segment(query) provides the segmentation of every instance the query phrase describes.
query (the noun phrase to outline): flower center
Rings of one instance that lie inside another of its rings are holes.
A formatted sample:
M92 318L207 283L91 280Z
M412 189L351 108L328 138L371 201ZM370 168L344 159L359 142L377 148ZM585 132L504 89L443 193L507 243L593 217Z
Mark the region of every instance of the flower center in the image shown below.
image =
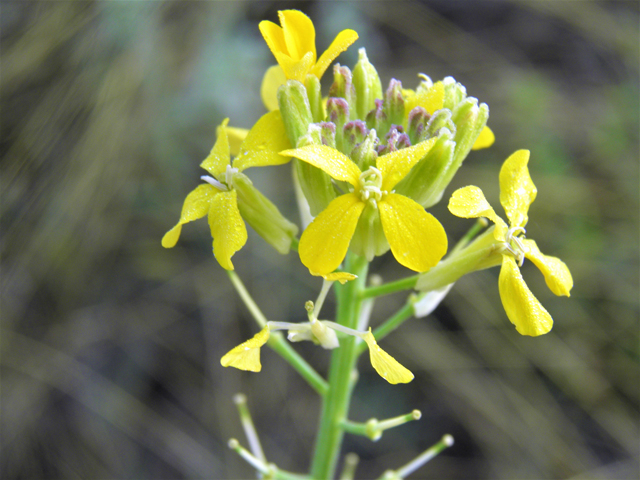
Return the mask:
M205 175L200 178L205 181L219 190L224 191L229 191L233 186L233 175L238 172L238 168L232 168L231 165L227 165L225 173L224 182L222 182L211 176Z
M519 266L522 266L524 261L527 249L523 243L520 234L526 234L526 230L521 226L509 228L505 236L505 240L502 247L511 254L516 260Z
M387 194L388 192L381 190L382 182L382 174L376 167L370 167L360 174L359 181L360 190L359 188L360 197L363 202L371 202L374 208L377 208L377 202L381 200L383 196Z

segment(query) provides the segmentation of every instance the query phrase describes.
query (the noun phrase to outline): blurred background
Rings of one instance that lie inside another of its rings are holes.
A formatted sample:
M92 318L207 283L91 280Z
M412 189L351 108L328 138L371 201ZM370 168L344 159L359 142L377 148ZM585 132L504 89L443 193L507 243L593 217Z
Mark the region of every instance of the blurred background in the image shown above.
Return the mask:
M361 39L337 60L352 68L363 45L385 84L393 76L414 89L419 71L437 80L451 74L492 111L489 123L498 138L492 148L471 153L446 194L465 184L479 185L498 212L498 171L504 159L519 147L531 149L530 171L539 191L526 229L545 253L565 260L576 282L570 299L554 297L529 261L522 270L528 284L555 319L553 332L537 339L518 336L499 303L496 268L460 279L442 305L429 318L413 319L384 340L384 348L417 375L409 385L392 386L381 380L364 358L351 412L351 419L385 418L420 409L423 419L388 432L377 442L347 435L343 449L361 456L358 478L375 478L388 468L398 468L449 432L457 443L409 478L458 479L638 479L639 319L638 257L639 3L632 1L460 1L386 2L97 1L57 2L2 1L1 10L1 189L2 326L1 331L1 476L6 479L93 478L115 479L256 478L251 468L226 446L232 436L247 444L231 396L244 391L269 461L289 471L307 471L318 421L319 399L273 351L263 351L260 375L220 367L219 357L258 330L211 251L211 238L205 220L187 225L176 248L163 250L159 239L177 221L184 198L199 182L199 165L215 142L215 128L227 115L234 126L249 127L265 112L258 92L263 73L274 61L257 28L261 19L277 20L277 9L298 8L310 15L317 27L317 48L321 53L342 28L356 29ZM236 270L270 320L303 321L305 300L315 298L321 282L309 276L295 255L280 256L251 231L248 245L233 258ZM289 166L249 171L257 186L297 223ZM453 244L472 224L451 216L443 202L430 211L443 223ZM371 323L377 325L403 304L407 295L398 294L378 300ZM323 374L327 372L329 353L306 343L294 347ZM375 260L373 269L389 280L408 274L389 255ZM331 296L323 312L328 318L333 309Z

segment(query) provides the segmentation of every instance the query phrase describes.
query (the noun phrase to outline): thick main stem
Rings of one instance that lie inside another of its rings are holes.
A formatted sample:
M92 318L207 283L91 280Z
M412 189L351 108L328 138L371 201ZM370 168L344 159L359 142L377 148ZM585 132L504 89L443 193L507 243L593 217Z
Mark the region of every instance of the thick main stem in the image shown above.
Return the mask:
M319 431L316 440L315 450L310 472L312 479L325 480L333 479L344 433L343 422L347 417L354 382L352 377L357 357L356 338L351 336L341 339L341 344L339 348L335 349L332 355L329 374L329 390L323 400ZM366 282L368 263L365 259L349 253L345 265L345 270L358 276L358 278L343 285L336 284L336 295L337 307L336 322L347 327L356 329L362 301L361 294Z

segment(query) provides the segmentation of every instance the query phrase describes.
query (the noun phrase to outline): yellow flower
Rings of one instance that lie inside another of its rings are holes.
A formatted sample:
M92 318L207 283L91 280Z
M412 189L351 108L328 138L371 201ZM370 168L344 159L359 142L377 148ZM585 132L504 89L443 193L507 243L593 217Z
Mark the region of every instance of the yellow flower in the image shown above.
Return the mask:
M226 367L230 366L247 371L260 372L262 367L260 360L260 348L268 341L270 334L270 327L267 325L253 337L247 341L234 348L222 357L221 362L222 366Z
M394 256L400 264L419 272L425 271L436 265L446 252L447 238L444 229L436 219L410 198L394 193L393 188L430 149L435 142L436 138L378 157L376 167L371 167L364 172L349 158L337 150L324 145L312 145L279 153L297 158L321 169L338 181L346 182L351 186L350 191L332 200L324 211L319 214L303 233L299 245L299 252L302 263L313 273L323 275L333 272L343 261L363 210L369 203L379 214L383 230Z
M292 341L312 340L326 348L332 349L339 346L335 331L358 337L364 340L369 348L371 364L379 375L392 384L407 383L414 378L413 374L390 355L379 347L370 329L366 332L362 332L345 327L333 322L315 320L311 322L299 323L267 322L266 326L252 338L235 347L221 358L221 365L225 367L231 366L241 370L257 372L261 371L260 348L266 344L269 339L271 331L284 330L289 330L288 338Z
M362 336L369 349L370 355L370 361L376 372L391 384L408 383L415 377L412 373L398 362L394 358L379 347L371 331L370 327L368 332Z
M534 241L523 238L528 218L528 209L538 193L530 177L527 165L531 153L527 150L519 150L510 156L503 165L500 172L500 201L506 212L510 227L493 210L478 187L468 186L454 192L449 203L449 209L454 215L465 218L486 217L496 224L494 238L503 246L503 256L499 282L500 296L507 315L520 334L534 336L545 334L551 330L554 320L527 287L518 268L526 258L530 259L543 273L547 285L554 294L569 296L574 282L568 268L559 258L543 255Z
M359 37L354 30L344 30L338 34L327 50L317 60L315 42L315 30L312 21L302 12L295 10L278 11L281 27L270 21L263 21L258 25L265 40L283 71L287 79L297 80L304 83L307 74L312 74L320 79L330 64L339 54L347 49Z
M207 215L213 239L213 253L222 267L228 270L234 270L231 258L247 242L247 231L238 207L238 194L233 185L235 175L250 167L283 164L290 160L286 157L279 155L278 151L289 144L279 110L263 116L246 135L239 148L239 154L231 165L228 118L217 129L217 140L209 155L200 165L212 175L202 177L207 183L200 185L188 194L184 202L180 219L176 225L163 236L162 243L163 247L168 248L175 246L179 238L183 224L199 219Z

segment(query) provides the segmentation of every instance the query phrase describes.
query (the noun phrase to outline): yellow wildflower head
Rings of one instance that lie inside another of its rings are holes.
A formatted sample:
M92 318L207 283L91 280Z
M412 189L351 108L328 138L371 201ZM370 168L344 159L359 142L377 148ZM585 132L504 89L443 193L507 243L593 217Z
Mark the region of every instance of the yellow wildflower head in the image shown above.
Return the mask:
M330 64L339 54L347 49L359 37L354 30L344 30L338 34L327 50L317 60L315 42L315 29L312 21L302 12L295 10L278 11L281 27L270 21L262 21L259 25L260 30L266 42L276 59L287 79L297 80L304 83L307 74L314 74L319 80Z
M232 164L228 122L226 118L217 129L217 139L210 153L200 166L211 174L201 177L206 183L200 185L190 192L185 200L179 222L163 236L162 245L168 249L176 245L184 224L207 216L213 240L213 254L222 267L228 270L235 269L230 259L247 242L247 232L243 217L253 226L260 235L282 253L286 253L291 243L291 238L297 234L297 228L282 216L274 205L252 186L250 180L240 172L250 167L283 164L291 160L277 153L289 145L280 112L274 111L263 116L247 134L234 128L231 137L237 144L237 137L245 137L237 148L238 154Z
M414 201L405 196L394 193L393 188L429 150L436 139L432 139L413 146L392 152L377 158L376 167L371 167L364 172L348 157L336 149L322 145L311 145L293 150L282 151L282 155L292 156L321 169L334 179L350 185L350 191L332 200L307 228L300 239L299 250L302 263L312 272L323 275L333 272L343 261L363 210L368 206L375 209L380 218L381 227L393 253L398 262L410 269L420 272L425 271L436 265L447 250L447 237L441 224Z
M500 296L508 317L522 335L539 336L551 330L553 323L551 316L531 292L524 281L518 268L527 257L543 272L547 285L555 295L569 295L574 282L568 268L559 258L542 255L534 241L523 238L528 220L529 207L536 197L537 190L530 177L527 165L531 153L527 150L519 150L510 156L503 165L500 172L500 201L504 208L509 222L509 227L495 212L477 186L467 186L454 192L449 203L449 209L454 215L465 218L486 217L496 224L494 237L502 249L503 257L499 281Z

